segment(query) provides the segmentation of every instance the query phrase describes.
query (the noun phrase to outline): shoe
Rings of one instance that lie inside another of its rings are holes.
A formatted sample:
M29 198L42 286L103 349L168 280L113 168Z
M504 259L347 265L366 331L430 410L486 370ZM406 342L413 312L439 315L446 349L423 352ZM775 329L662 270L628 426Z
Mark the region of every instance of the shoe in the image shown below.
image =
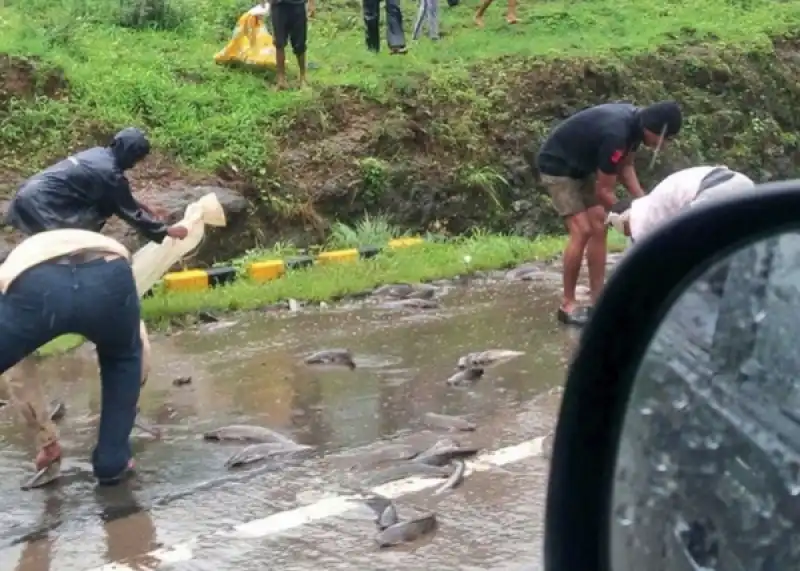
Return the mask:
M583 327L588 321L591 314L591 308L585 307L575 307L571 312L567 312L563 308L559 308L557 314L557 318L559 322L565 325L579 327Z
M133 459L130 459L125 469L121 473L114 477L110 478L98 478L97 480L99 485L104 486L112 486L117 485L128 478L133 475L135 468L135 463Z

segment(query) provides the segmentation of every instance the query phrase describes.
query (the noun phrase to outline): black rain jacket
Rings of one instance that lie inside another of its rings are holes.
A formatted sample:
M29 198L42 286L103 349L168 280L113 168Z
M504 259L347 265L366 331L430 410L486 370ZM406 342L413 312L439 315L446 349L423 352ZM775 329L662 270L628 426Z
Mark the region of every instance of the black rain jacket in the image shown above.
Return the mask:
M111 216L115 214L128 223L149 240L161 243L166 235L167 225L152 218L133 197L129 182L124 173L146 157L150 149L150 145L143 132L135 128L127 128L116 134L109 147L95 147L75 154L40 172L23 183L10 203L5 222L28 236L45 231L57 229L82 229L99 232Z

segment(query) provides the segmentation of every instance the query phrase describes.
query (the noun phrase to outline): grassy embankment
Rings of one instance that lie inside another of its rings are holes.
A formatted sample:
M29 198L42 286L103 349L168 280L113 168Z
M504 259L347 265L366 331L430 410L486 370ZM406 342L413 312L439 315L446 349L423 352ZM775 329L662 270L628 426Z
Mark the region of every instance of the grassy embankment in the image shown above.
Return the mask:
M26 171L64 153L64 145L80 146L125 124L145 125L158 149L193 167L212 170L231 166L254 181L269 182L273 161L285 136L311 121L322 131L338 120L328 114L331 94L341 103L371 101L388 105L386 116L376 117L390 136L392 107L412 99L460 109L460 121L441 126L433 116L430 127L434 138L473 143L478 123L510 121L494 104L493 97L504 94L503 81L514 89L514 76L530 71L531 58L618 55L627 57L688 39L766 46L770 38L793 28L800 15L800 3L768 0L620 0L521 2L519 25L506 26L501 3L489 9L486 30L477 30L471 22L475 6L468 3L443 11L443 28L447 34L440 42L410 42L410 54L400 57L365 51L359 1L322 0L310 28L310 60L320 66L311 72L312 91L273 92L263 74L216 67L211 58L227 41L238 15L254 0L62 0L7 0L0 8L0 53L41 57L44 64L62 67L69 85L69 98L44 98L13 105L5 115L0 105L0 163ZM492 149L462 149L472 168L463 176L490 185L492 178L479 163ZM492 93L478 92L484 76L493 77ZM407 30L416 10L409 1L404 5ZM274 204L293 201L292 196L270 197Z
M281 279L261 284L244 279L233 284L202 292L168 293L161 291L143 301L143 314L147 322L156 328L167 325L175 318L182 318L202 310L214 312L258 309L290 298L317 302L364 291L381 284L426 281L473 273L478 271L509 267L523 262L549 260L561 253L564 245L564 237L542 237L533 239L511 236L501 236L476 232L471 236L445 240L431 235L424 244L382 254L372 259L350 264L328 265L293 271ZM391 238L399 237L399 233L383 222L371 220L354 229L339 224L335 227L328 244L330 249L344 249L369 244L385 245ZM283 259L297 253L291 246L277 246L270 251L254 250L232 263L244 273L249 262L267 259ZM79 346L82 342L78 336L64 336L42 348L41 355L58 353ZM617 251L624 247L624 238L612 230L609 236L609 249Z
M319 66L311 73L312 91L273 92L262 74L216 67L211 56L225 44L238 14L251 3L234 0L139 0L127 4L109 0L8 0L0 9L0 52L41 58L40 74L49 66L61 68L69 85L67 96L14 100L0 94L0 164L9 171L28 172L70 148L97 142L124 123L146 127L160 152L186 167L237 174L259 189L256 196L268 210L298 211L309 201L281 182L280 158L306 145L305 138L333 137L365 109L368 120L364 145L348 146L340 163L361 175L364 189L380 194L386 166L395 156L411 165L425 164L420 176L447 178L446 187L484 191L496 201L494 191L506 182L494 165L501 156L519 155L516 145L497 139L498 131L513 131L523 139L540 137L556 114L613 96L643 101L676 95L692 113L676 149L692 161L741 156L754 164L762 162L749 143L771 137L765 153L797 141L784 109L763 111L745 96L733 111L725 95L784 86L777 94L793 92L771 60L764 68L777 70L767 83L738 75L736 65L746 65L748 73L758 72L758 56L769 61L770 39L791 30L800 15L799 3L762 0L688 0L667 3L648 0L551 1L522 4L520 25L506 26L500 3L490 10L485 31L473 28L471 4L443 10L443 26L448 35L439 43L411 43L408 56L372 55L365 50L358 2L323 2L310 30L310 59ZM358 290L378 280L436 277L463 271L463 256L473 249L472 267L488 267L557 252L562 247L556 238L533 242L515 238L488 237L428 246L414 253L399 253L349 269L318 269L326 275L297 274L266 286L237 285L212 297L225 307L253 307L282 296L320 298L342 290L342 279ZM145 305L149 317L170 315L213 301L206 295L148 300ZM408 103L422 122L423 147L402 152ZM680 47L686 41L754 51L755 58ZM549 58L599 57L599 67L548 65ZM311 155L313 182L341 174ZM295 179L310 178L297 164L291 164ZM711 96L705 90L721 77L721 88ZM650 58L647 54L665 46L671 51ZM413 17L413 7L405 5L407 21ZM557 87L559 101L546 101ZM726 92L725 80L736 84ZM316 151L338 148L313 146Z

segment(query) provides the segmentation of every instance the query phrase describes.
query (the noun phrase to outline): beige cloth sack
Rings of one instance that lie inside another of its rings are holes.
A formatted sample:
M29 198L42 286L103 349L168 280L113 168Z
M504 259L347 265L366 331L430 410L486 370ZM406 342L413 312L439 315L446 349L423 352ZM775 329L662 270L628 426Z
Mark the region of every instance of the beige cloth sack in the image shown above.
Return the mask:
M166 237L161 244L150 242L140 249L132 256L132 267L140 297L151 288L168 272L170 268L199 246L205 234L205 225L224 227L226 223L225 213L215 194L209 193L187 206L184 217L177 224L188 229L188 236L182 240Z

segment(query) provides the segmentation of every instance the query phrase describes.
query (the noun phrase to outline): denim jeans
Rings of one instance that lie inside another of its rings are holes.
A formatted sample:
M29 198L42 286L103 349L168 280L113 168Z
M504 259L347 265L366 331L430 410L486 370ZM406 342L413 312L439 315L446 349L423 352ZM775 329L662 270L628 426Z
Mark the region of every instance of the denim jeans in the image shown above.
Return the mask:
M416 21L413 28L413 32L412 36L414 40L419 39L422 31L422 27L426 20L428 25L428 32L430 39L439 40L439 21L438 0L419 0L419 7Z
M130 264L125 259L99 260L82 263L60 262L45 262L26 271L13 282L5 295L0 295L0 374L5 372L41 346L55 338L68 333L77 333L96 345L102 384L102 405L98 441L92 455L93 471L98 480L114 480L123 474L132 455L129 439L134 424L139 396L142 365L142 341L140 335L140 304Z
M399 0L384 0L386 16L387 36L387 42L390 48L404 48L406 43L403 27L403 20ZM380 0L362 0L362 5L366 31L366 43L369 50L376 52L380 50Z

